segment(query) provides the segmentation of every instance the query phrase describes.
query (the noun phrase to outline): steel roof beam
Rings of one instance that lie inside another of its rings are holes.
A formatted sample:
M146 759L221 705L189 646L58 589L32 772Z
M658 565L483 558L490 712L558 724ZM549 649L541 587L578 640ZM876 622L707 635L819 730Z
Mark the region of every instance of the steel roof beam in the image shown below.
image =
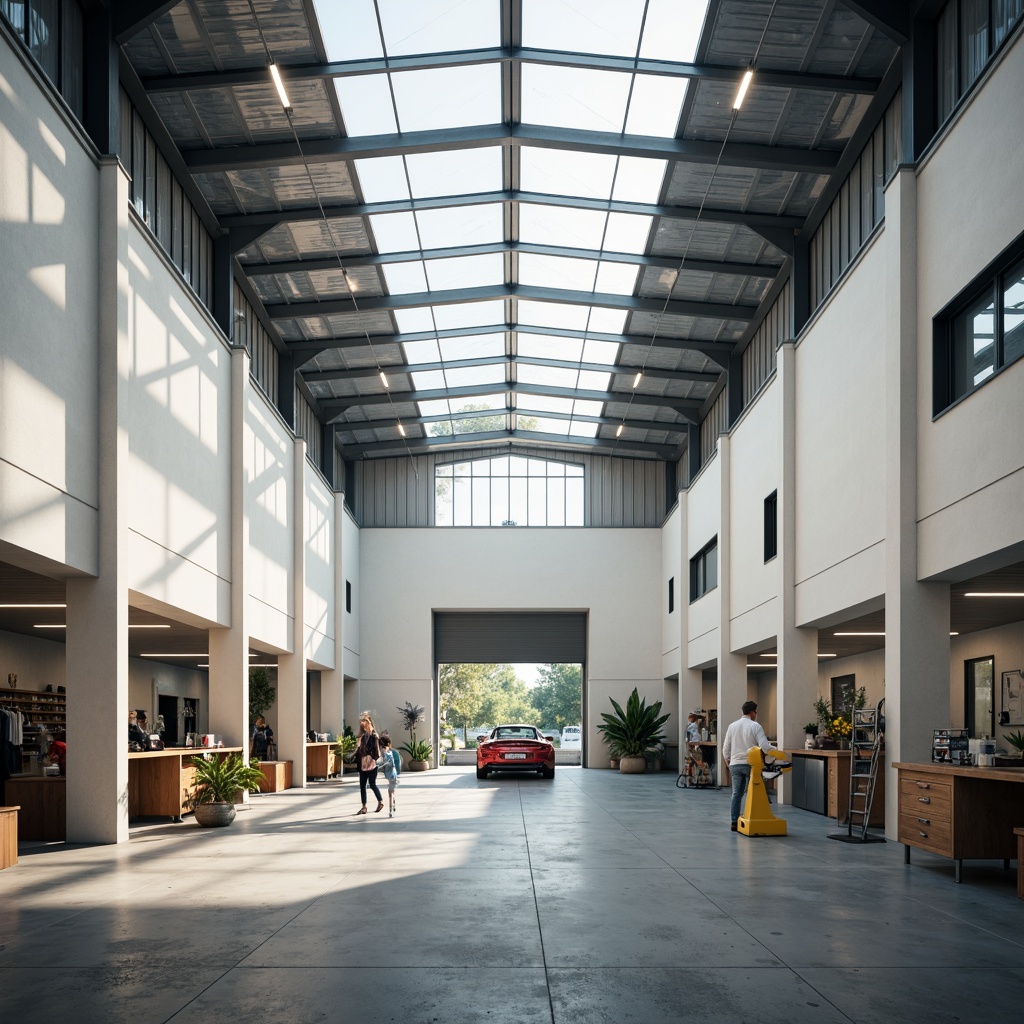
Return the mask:
M124 44L155 21L165 13L178 4L179 0L133 0L132 3L114 4L111 12L112 26L112 35L119 46ZM265 67L261 70L265 81L268 74Z
M645 394L637 391L613 392L505 382L500 384L404 392L390 391L321 401L321 408L329 422L334 422L350 408L392 403L397 405L430 401L482 397L495 394L531 395L601 403L651 405L672 409L681 416L692 421L705 403L695 400ZM502 408L493 410L495 416L512 409ZM452 418L458 418L458 414L453 414Z
M910 36L910 13L909 8L913 5L894 3L890 0L843 0L845 6L861 17L865 21L900 46L906 44Z
M641 371L644 377L676 381L716 384L720 375L712 372L650 368L637 365L607 364L503 354L491 356L413 364L401 364L375 365L362 367L303 372L302 377L308 384L344 380L378 378L381 370L388 376L404 376L412 373L503 365L529 365L634 376Z
M559 435L517 430L506 430L467 434L393 440L341 446L340 450L346 458L357 458L365 454L394 452L402 454L445 447L466 448L492 445L496 442L519 441L537 446L554 446L562 449L575 446L621 453L629 451L642 451L669 461L677 456L677 446L632 441L622 438L586 438L569 435Z
M296 366L301 365L321 353L335 349L349 349L460 337L469 337L509 332L557 337L575 340L593 340L619 344L649 346L668 349L697 351L726 369L734 348L732 343L685 339L660 335L652 340L651 336L602 333L558 328L546 328L529 325L499 324L491 326L446 329L435 332L420 332L391 334L355 335L285 342L287 349L296 359Z
M289 303L265 304L266 311L271 320L303 318L388 310L482 302L510 298L559 304L581 305L632 311L664 313L672 315L713 318L747 323L756 311L756 306L684 300L668 300L630 295L623 295L508 284L497 285L429 292L350 298L337 298Z
M517 46L507 46L465 51L278 66L285 84L314 80L516 61L566 67L738 83L745 69L737 66L689 63L620 56L572 53ZM267 84L270 80L266 64L256 66L174 75L151 76L142 80L149 92L169 92ZM757 74L758 87L810 90L848 94L872 94L878 86L878 79L759 68ZM870 4L852 4L853 8L888 8L889 4L877 0Z
M510 252L603 261L676 270L680 269L681 259L676 257L604 251L515 241L502 241L492 243L393 253L352 255L345 257L319 257L295 260L280 260L267 263L243 263L242 267L248 276L281 275L305 272L337 271L342 265L349 269L366 266L374 266ZM709 273L774 278L781 266L774 265L687 258L682 269Z
M841 154L830 150L813 150L752 144L655 137L525 124L493 124L369 136L302 140L301 147L293 142L274 142L181 151L187 165L193 174L245 170L311 164L433 152L465 150L507 145L570 150L577 152L640 157L703 164L825 174L833 172Z

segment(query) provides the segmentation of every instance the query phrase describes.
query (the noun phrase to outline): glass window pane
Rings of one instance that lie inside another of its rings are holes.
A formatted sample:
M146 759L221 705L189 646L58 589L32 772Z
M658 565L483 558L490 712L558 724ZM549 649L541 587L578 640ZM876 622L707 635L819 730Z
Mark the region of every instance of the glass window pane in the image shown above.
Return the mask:
M954 399L966 393L993 373L995 368L994 321L994 309L991 297L985 296L953 321L953 353L952 382Z
M618 252L639 254L644 252L650 232L653 218L621 213L611 213L608 217L608 223L604 243L604 250L608 252Z
M145 182L144 219L148 227L153 230L155 226L157 158L157 152L155 139L147 133L145 152Z
M519 260L519 280L523 285L589 292L593 291L598 267L596 261L578 258L559 257L522 253Z
M614 334L622 334L624 330L627 311L608 308L592 307L589 316L588 330L592 332Z
M597 436L598 428L597 424L574 419L570 425L569 435L575 437L586 437L591 438Z
M1007 274L1005 278L1003 301L1003 353L1002 364L1007 365L1024 354L1024 261Z
M491 500L490 509L492 526L499 526L509 518L509 481L507 476L491 478Z
M499 253L481 255L436 259L426 262L426 272L430 290L441 291L462 288L482 287L501 284L504 279L504 268L503 255Z
M385 280L389 293L393 295L404 294L414 294L428 291L423 261L406 263L385 264L383 268Z
M522 122L599 132L621 132L624 127L631 77L628 73L526 63L522 67Z
M492 124L500 121L501 82L499 64L483 64L405 72L391 75L398 115L400 131L407 132L448 129L477 124Z
M509 460L508 472L510 476L527 476L528 461L525 457L517 456L511 456Z
M708 550L705 556L704 562L705 566L706 590L710 590L716 587L718 582L717 569L717 544Z
M435 526L450 526L453 522L453 486L449 467L438 467L438 473L435 478Z
M531 478L528 482L528 502L527 525L534 526L547 526L547 481L545 476L540 478Z
M632 295L635 288L638 270L635 265L602 261L599 265L596 284L596 291L605 294Z
M966 91L979 75L988 58L988 0L961 0L961 37L960 42L961 90Z
M415 215L419 230L420 240L424 249L444 248L459 245L485 244L500 241L503 237L502 206L498 203L417 211Z
M687 79L665 76L635 75L625 127L626 134L670 138L676 135L681 107L687 86Z
M873 142L869 140L860 159L860 184L861 234L862 240L866 240L875 226L876 220L874 213L872 179L872 151Z
M62 65L60 86L62 94L74 113L81 119L83 114L84 31L82 11L76 0L63 0L62 45Z
M455 476L467 476L471 475L472 469L471 463L465 461L454 464L453 469Z
M409 309L396 309L393 313L400 333L411 334L423 332L432 332L435 327L430 307L417 307Z
M490 477L474 477L472 483L473 505L472 515L473 525L480 526L490 525Z
M453 481L453 525L458 526L472 526L472 499L471 480L467 477L456 476Z
M377 251L381 253L410 252L419 250L420 242L417 236L415 216L411 211L391 214L376 214L369 217L371 227Z
M707 8L707 3L682 3L677 0L649 0L643 34L640 56L645 58L693 62L697 47Z
M351 137L390 134L398 131L387 74L372 74L360 76L348 76L335 79L335 86L342 111L346 132Z
M524 525L528 522L527 511L527 477L512 477L509 481L509 520L514 523Z
M58 9L60 0L30 0L28 26L28 42L32 53L46 74L55 85L59 84L59 64L60 50Z
M658 200L661 190L667 162L663 160L624 156L619 158L612 197L617 200L631 202L652 203Z
M600 249L605 229L606 215L600 211L522 203L519 208L520 216L519 237L521 242L594 250Z
M504 335L498 334L477 336L446 338L439 341L441 355L446 360L452 360L487 357L505 355L505 344Z
M366 202L384 202L409 198L409 191L403 159L399 155L359 159L354 161L363 197Z
M617 158L611 155L574 152L526 146L520 148L521 184L524 191L547 194L606 199L610 197Z
M314 0L317 17L329 59L333 61L343 61L374 58L382 56L383 52L373 0L348 0L343 5L335 0Z
M584 6L564 0L523 0L522 33L524 46L580 53L602 53L633 57L636 53L644 6L643 0L588 0Z
M500 300L458 304L435 307L434 314L438 330L455 330L479 326L502 325L505 318L504 303Z
M577 476L566 477L566 526L584 526L584 484L582 467L579 467L579 472Z
M993 0L992 7L994 46L998 46L1007 35L1015 23L1024 13L1024 0Z
M502 188L502 147L487 148L410 154L406 159L413 198L423 198L498 191Z
M955 2L948 2L944 8L937 22L936 36L937 118L939 126L943 123L955 106L958 98L957 53L957 6Z
M542 334L523 333L517 335L517 352L521 359L538 358L548 358L578 361L581 357L583 343L581 339L565 338Z
M499 44L500 22L498 0L474 0L470 3L452 3L448 0L379 0L380 19L388 52L390 56L495 47Z

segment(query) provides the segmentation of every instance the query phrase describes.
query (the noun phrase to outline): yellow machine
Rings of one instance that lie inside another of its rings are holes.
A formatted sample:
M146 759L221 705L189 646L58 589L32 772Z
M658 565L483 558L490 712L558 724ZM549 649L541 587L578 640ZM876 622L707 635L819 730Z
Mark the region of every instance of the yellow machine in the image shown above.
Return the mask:
M787 836L787 824L785 820L775 817L771 810L763 776L765 765L765 755L760 747L751 747L748 752L748 762L751 767L751 773L745 796L744 813L738 818L737 831L748 836ZM775 769L780 773L791 770L791 763L775 763ZM784 750L773 751L773 759L781 759L787 757Z

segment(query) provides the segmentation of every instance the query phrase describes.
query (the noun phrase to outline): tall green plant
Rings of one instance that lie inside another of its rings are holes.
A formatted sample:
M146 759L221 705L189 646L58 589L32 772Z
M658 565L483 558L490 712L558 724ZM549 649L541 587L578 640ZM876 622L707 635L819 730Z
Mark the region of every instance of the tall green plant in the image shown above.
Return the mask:
M662 701L656 701L650 707L639 695L636 687L627 699L625 711L614 699L610 699L615 714L602 713L603 724L597 726L610 748L622 757L642 756L663 741L662 725L670 718L670 714L661 715Z
M195 770L195 781L196 787L192 799L192 805L215 802L233 802L236 794L241 791L258 792L263 778L262 772L257 768L247 765L241 756L233 753L224 757L211 755L209 760L200 756L195 756L190 760Z
M249 669L249 709L250 725L254 724L257 717L263 715L272 706L276 699L276 688L272 685L267 669L260 667Z

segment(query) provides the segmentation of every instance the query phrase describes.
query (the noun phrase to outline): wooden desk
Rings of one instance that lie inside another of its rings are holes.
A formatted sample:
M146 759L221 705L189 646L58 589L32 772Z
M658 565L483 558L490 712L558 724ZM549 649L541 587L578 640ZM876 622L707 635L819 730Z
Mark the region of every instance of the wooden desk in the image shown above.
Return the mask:
M0 870L13 866L17 864L18 856L17 844L18 840L18 816L19 806L5 806L0 808Z
M896 763L899 788L899 821L898 838L904 845L905 863L909 865L911 846L955 860L955 882L962 882L962 864L965 859L1002 859L1005 866L1020 853L1014 832L1024 818L1024 768L998 768L964 767L936 764Z
M292 761L259 761L259 768L263 775L263 780L260 785L260 792L278 792L292 787Z
M337 745L333 742L312 742L306 741L306 779L328 779L333 773L333 748Z
M5 804L20 806L17 825L19 840L64 841L66 837L66 778L57 776L15 776L7 780L5 787Z
M851 752L825 749L795 749L790 752L795 763L801 758L806 766L811 761L820 762L824 777L824 813L842 825L847 824L849 804ZM883 827L885 823L884 761L880 762L869 825ZM822 813L809 799L800 800L798 793L794 792L794 805ZM817 774L811 773L808 782L816 784ZM795 791L797 782L794 778L793 785ZM795 766L793 775L797 774Z
M130 819L142 816L166 816L181 822L183 813L191 810L189 803L195 784L195 770L191 763L192 756L211 753L221 756L243 752L241 747L209 748L198 747L194 748L169 748L162 751L128 752L128 814Z

